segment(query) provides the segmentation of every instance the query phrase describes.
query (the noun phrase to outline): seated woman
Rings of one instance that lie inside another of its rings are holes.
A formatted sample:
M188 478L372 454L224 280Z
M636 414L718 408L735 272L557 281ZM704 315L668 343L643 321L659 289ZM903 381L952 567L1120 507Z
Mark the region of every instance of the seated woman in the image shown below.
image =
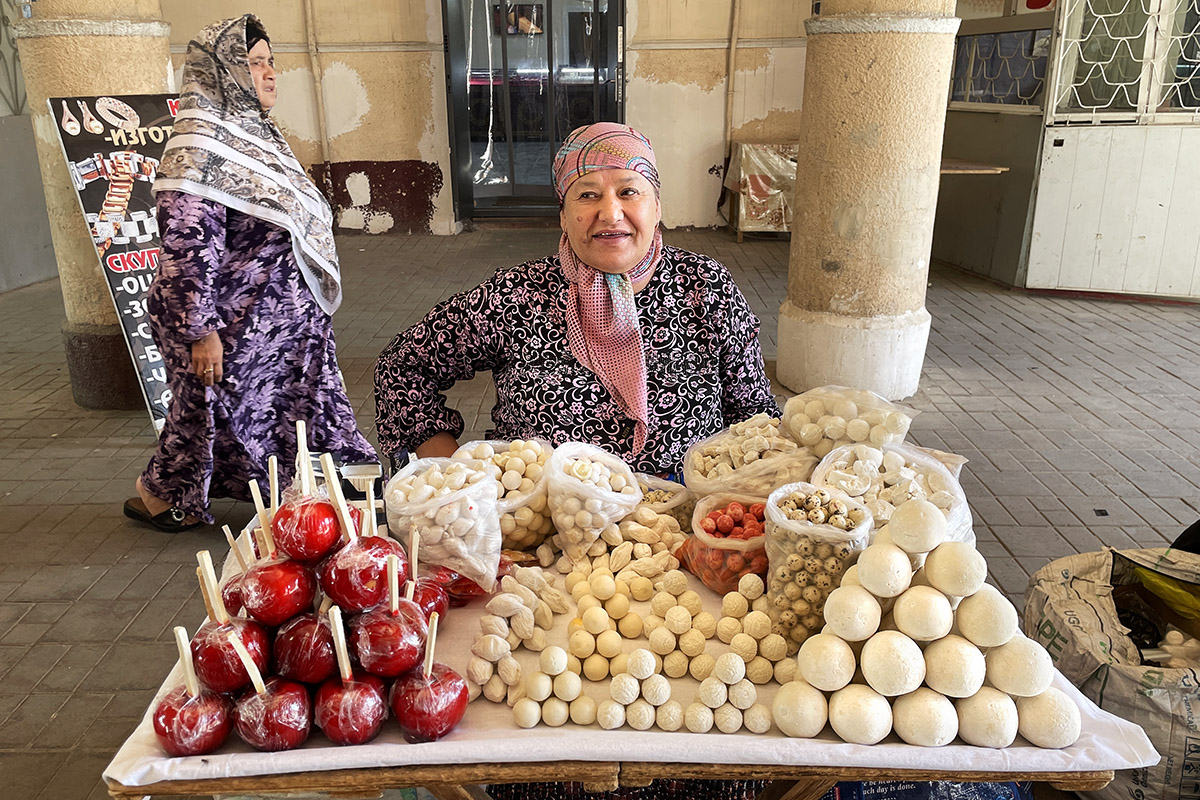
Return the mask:
M392 457L406 449L421 457L452 455L464 427L462 415L446 406L445 392L457 381L490 369L497 389L497 402L492 411L495 438L588 442L620 455L636 471L656 474L679 472L690 444L759 412L780 415L770 390L757 337L759 323L725 267L709 257L662 244L659 179L649 139L630 127L609 122L577 128L564 142L552 165L563 233L557 254L500 271L479 286L440 303L415 325L397 336L382 352L375 373L378 436L382 451Z

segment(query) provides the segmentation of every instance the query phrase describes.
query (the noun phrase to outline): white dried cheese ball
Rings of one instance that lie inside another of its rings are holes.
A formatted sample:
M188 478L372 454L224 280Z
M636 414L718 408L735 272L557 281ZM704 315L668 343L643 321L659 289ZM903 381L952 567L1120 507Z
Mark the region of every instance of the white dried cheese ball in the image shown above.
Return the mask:
M944 696L928 688L922 687L911 693L896 698L892 705L893 727L898 736L908 744L927 747L940 747L952 741L958 733L958 718L953 703Z
M701 632L693 628L682 634L678 639L678 648L685 655L690 658L698 655L704 651L706 644L705 638Z
M950 632L954 621L954 614L946 595L931 586L912 586L896 598L891 612L897 629L916 641L927 642L942 638Z
M626 723L636 730L644 731L654 726L656 715L654 706L642 699L637 699L626 707Z
M1081 730L1081 715L1075 702L1061 690L1052 687L1032 697L1017 697L1016 702L1018 717L1018 731L1028 741L1038 747L1057 749L1070 746L1078 740Z
M725 594L722 599L722 615L726 617L739 618L743 617L747 612L749 607L749 603L746 597L738 592L734 591Z
M656 616L665 617L668 610L677 605L677 597L665 591L661 591L655 594L651 602L651 610Z
M740 577L737 591L748 600L752 601L763 595L765 588L764 583L761 577L754 573L749 573Z
M685 724L689 731L696 733L706 733L711 730L714 720L712 710L704 704L698 702L694 702L687 707L685 711Z
M782 685L775 695L771 710L776 725L785 736L801 738L812 738L819 734L827 722L828 706L824 694L804 681L796 680Z
M773 666L772 662L762 656L758 656L746 663L746 677L755 684L762 685L771 681L773 677Z
M679 650L676 650L671 653L663 657L663 671L666 676L672 678L678 678L686 675L689 667L689 657Z
M541 713L543 722L551 727L557 727L563 725L569 717L569 707L568 703L557 697L550 697L542 705Z
M711 675L715 669L716 659L707 653L703 653L691 659L688 669L689 674L698 681L702 681ZM737 660L742 661L739 657Z
M776 682L781 685L788 683L795 679L798 673L798 666L797 661L793 658L786 658L774 664L773 673L773 677Z
M592 594L589 593L577 598L577 613L581 620L589 610L596 608L603 608L602 602ZM586 625L582 626L586 629Z
M537 702L541 702L547 699L552 694L553 688L553 681L550 676L542 672L534 672L529 674L525 677L524 686L526 694L529 698Z
M556 646L548 646L539 653L539 665L542 672L551 676L555 676L565 671L567 667L567 653L563 648Z
M780 634L770 633L762 638L758 643L759 651L759 655L772 662L780 661L786 657L787 647L787 642Z
M713 615L703 610L701 613L694 616L692 620L692 625L694 629L699 630L705 639L710 639L715 635L717 627L717 619Z
M742 623L740 619L732 617L724 616L717 622L716 633L717 637L724 643L729 644L732 640L734 636L743 632Z
M951 541L944 542L928 554L923 569L924 578L931 586L948 595L962 597L973 595L982 587L987 576L987 563L983 555L971 544Z
M639 697L640 691L640 685L638 680L628 673L624 673L613 676L609 688L611 700L627 706Z
M664 626L657 628L650 633L648 637L648 642L651 650L663 657L676 649L677 642L676 637L673 633Z
M592 594L601 601L607 600L613 597L616 593L616 583L612 575L605 572L593 572L589 577L589 582Z
M836 691L847 685L854 676L856 666L854 653L846 642L834 635L821 633L808 637L801 646L797 656L798 670L800 677L813 687L822 691Z
M990 685L1014 697L1030 697L1042 694L1049 688L1053 679L1054 669L1052 659L1041 644L1018 634L1002 646L990 649L986 655L986 678Z
M898 505L887 523L893 543L907 553L928 553L946 540L948 529L945 513L931 502L923 499L913 499Z
M828 595L824 610L824 617L829 632L846 641L862 641L867 639L878 630L882 612L878 601L870 592L858 585L848 585L844 583Z
M667 610L664 619L665 628L677 635L681 635L692 629L692 616L687 609L681 606L675 606Z
M892 711L888 700L868 686L857 684L850 684L832 694L828 702L829 722L835 733L845 742L868 745L876 744L889 734L892 727Z
M526 729L535 727L541 721L541 707L539 703L527 697L519 700L513 705L513 714L515 723L520 727Z
M972 696L960 699L955 702L959 723L959 736L968 744L981 747L1004 748L1012 744L1018 732L1018 713L1016 704L1010 696L996 689L984 686Z
M764 594L752 601L751 606L751 611L760 611L764 613L770 614L772 606L769 598Z
M1019 616L1012 603L993 587L985 584L978 592L962 599L956 610L956 622L959 632L977 646L987 648L1005 645L1019 630Z
M743 660L748 661L757 655L757 640L748 634L744 633L740 633L735 635L729 644L732 651L742 658Z
M583 612L582 617L585 630L593 635L597 635L609 629L610 618L602 606L598 606L590 609Z
M643 620L641 616L635 612L629 611L620 618L618 622L618 630L623 637L631 639L637 638L642 635L644 628Z
M711 708L715 709L727 701L727 688L726 684L713 675L702 681L697 691L696 700Z
M671 698L671 685L666 677L660 674L654 674L641 682L641 695L652 707L661 705Z
M740 710L746 710L757 702L757 690L754 684L746 678L741 680L728 686L728 702L736 708Z
M839 585L840 587L853 586L862 586L858 578L858 567L856 563L845 570L843 574Z
M586 658L583 663L583 674L588 680L595 681L603 680L609 673L609 663L607 659L596 652Z
M554 677L553 684L553 691L555 696L568 703L573 701L581 695L582 687L582 680L578 674L568 671L564 671Z
M618 655L621 651L623 641L619 632L614 630L607 630L596 636L596 652L605 657L611 659Z
M972 696L980 690L986 674L986 665L984 656L978 648L963 637L951 634L926 646L924 656L926 666L925 683L935 691L952 698L964 698Z
M684 716L684 711L682 706L678 701L672 700L668 700L667 702L659 706L656 711L656 723L659 728L665 731L672 732L677 731L683 726Z
M688 579L685 573L678 569L674 569L665 573L662 578L662 584L663 590L675 597L682 595L688 588Z
M638 648L628 654L627 671L632 677L640 681L650 677L656 670L656 661L653 653L643 648Z
M761 611L751 611L742 619L743 631L757 640L761 639L771 632L772 622L769 615Z
M570 703L570 717L572 722L579 725L590 725L596 721L597 711L597 703L591 698L582 694Z
M695 591L689 589L678 596L678 604L686 608L693 617L698 614L703 610L703 603L699 594Z
M726 703L713 711L714 722L717 728L724 733L735 733L742 727L743 717L742 711L728 703Z
M612 700L604 700L597 706L596 713L596 720L604 730L609 730L620 728L625 722L625 706Z
M861 585L872 594L880 598L895 598L909 587L913 570L908 554L893 544L877 543L866 548L859 556L857 576Z
M863 647L859 664L865 680L879 694L890 697L906 694L917 689L923 681L925 674L925 663L921 649L911 638L897 631L880 631L868 640Z
M743 726L752 733L759 734L765 733L770 730L772 723L770 710L764 705L760 704L756 704L743 711Z
M726 684L733 684L745 678L745 662L737 653L724 653L716 659L711 675Z

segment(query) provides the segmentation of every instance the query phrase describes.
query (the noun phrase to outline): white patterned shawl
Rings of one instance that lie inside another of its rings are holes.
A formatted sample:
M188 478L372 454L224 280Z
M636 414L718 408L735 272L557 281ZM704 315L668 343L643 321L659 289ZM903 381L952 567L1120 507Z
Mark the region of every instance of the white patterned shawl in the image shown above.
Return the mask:
M176 190L210 199L240 212L285 228L291 233L293 250L304 279L321 308L331 315L340 304L342 296L330 207L295 157L278 128L261 108L250 72L246 42L246 22L256 18L249 14L207 26L189 43L183 75L183 87L173 133L165 147L154 192Z

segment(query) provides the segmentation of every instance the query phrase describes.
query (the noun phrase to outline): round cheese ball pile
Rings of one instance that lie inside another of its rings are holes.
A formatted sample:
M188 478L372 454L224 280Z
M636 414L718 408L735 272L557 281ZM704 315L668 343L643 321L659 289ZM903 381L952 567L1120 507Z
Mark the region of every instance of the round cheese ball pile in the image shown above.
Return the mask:
M717 623L717 634L746 664L746 677L756 684L765 684L775 676L776 663L786 660L790 643L777 624L773 624L766 607L763 581L759 576L751 574L741 577L737 591L727 593L722 599L722 616Z
M757 703L757 690L753 682L747 678L747 663L736 653L723 653L716 659L711 673L701 681L694 701L685 709L685 723L690 731L700 733L708 732L715 725L722 733L735 733L744 726L753 733L765 733L771 726L771 712L764 706Z
M603 552L606 546L599 543L600 536L608 529L610 538L615 538L614 523L628 513L635 506L640 493L632 472L614 457L609 457L614 463L606 463L604 454L599 454L594 458L585 453L573 458L560 452L562 458L553 460L557 472L548 477L550 484L548 488L552 521L558 532L554 538L555 545L572 561L578 561L587 556ZM593 546L598 546L595 553L590 552Z
M550 646L541 651L539 658L539 670L524 676L518 698L512 704L514 720L519 727L531 728L540 723L555 727L565 724L569 719L577 724L588 725L596 720L596 703L582 693L582 681L578 673L570 670L570 655L560 647Z
M582 672L589 680L598 681L617 671L612 668L621 656L625 638L638 638L642 633L642 620L639 614L631 610L631 589L606 569L597 569L586 575L581 572L573 572L567 576L566 585L576 601L578 614L568 626L568 652L580 661Z
M646 730L657 725L665 730L677 730L682 724L682 709L678 702L671 701L671 686L667 678L660 673L661 661L647 649L636 649L627 655L625 669L612 677L609 689L609 699L601 702L597 710L597 719L605 729L613 729L625 724L637 730Z
M764 414L759 414L731 426L727 431L692 451L688 469L703 479L717 481L728 479L740 468L757 466L759 462L795 453L800 446L780 432L780 420ZM765 496L773 487L805 478L811 467L811 459L781 461L779 470L767 470L761 475L738 480L735 490Z
M886 444L903 441L911 423L911 415L892 408L881 398L862 391L840 392L823 389L808 392L790 399L785 406L783 420L784 428L793 439L812 450L817 457L822 458L837 447L849 444L864 443L880 447Z
M538 440L512 440L505 449L488 442L480 442L460 447L451 457L458 460L473 459L486 463L488 471L495 479L500 512L500 526L503 537L503 547L509 549L530 549L540 544L554 529L547 507L547 495L543 475L546 462L553 450Z
M873 516L876 529L885 524L899 506L913 499L927 499L947 516L957 500L953 479L940 470L923 470L919 463L906 461L903 455L894 450L882 451L873 446L856 445L835 458L823 476L823 484L836 488L863 503Z
M689 674L700 681L711 672L714 658L706 653L707 643L716 633L716 620L711 613L703 611L700 595L689 587L687 574L679 570L672 570L663 575L661 580L655 584L656 592L650 598L652 613L645 618L643 628L651 650L662 658L664 671L669 678L679 678Z
M824 727L825 714L834 732L846 742L873 745L894 730L903 741L920 746L942 746L957 737L975 746L1007 747L1019 732L1035 746L1059 748L1074 744L1080 733L1080 711L1069 697L1050 686L1055 671L1050 657L1040 644L1020 634L1016 609L997 590L985 584L986 561L971 545L945 541L946 522L938 507L919 499L898 509L890 524L891 542L873 544L860 555L856 568L857 583L844 583L825 602L826 627L803 643L797 657L796 681L779 692L772 711L787 735L814 736ZM911 558L925 554L924 567L914 574ZM891 603L891 614L883 617L883 605Z

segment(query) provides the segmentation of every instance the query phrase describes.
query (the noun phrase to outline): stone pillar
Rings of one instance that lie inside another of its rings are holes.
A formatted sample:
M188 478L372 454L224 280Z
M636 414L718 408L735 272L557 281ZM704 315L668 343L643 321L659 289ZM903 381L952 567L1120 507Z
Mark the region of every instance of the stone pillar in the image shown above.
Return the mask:
M138 409L145 404L94 247L68 173L53 118L47 104L47 97L164 93L172 79L167 23L163 22L159 0L41 0L32 6L33 19L15 21L13 27L24 72L50 226L66 313L63 338L74 398L81 407L101 409Z
M787 297L779 312L777 376L781 383L798 392L827 383L869 389L892 399L907 397L917 391L931 319L924 307L949 83L958 20L953 16L955 0L823 0L821 16L806 21L808 39Z

